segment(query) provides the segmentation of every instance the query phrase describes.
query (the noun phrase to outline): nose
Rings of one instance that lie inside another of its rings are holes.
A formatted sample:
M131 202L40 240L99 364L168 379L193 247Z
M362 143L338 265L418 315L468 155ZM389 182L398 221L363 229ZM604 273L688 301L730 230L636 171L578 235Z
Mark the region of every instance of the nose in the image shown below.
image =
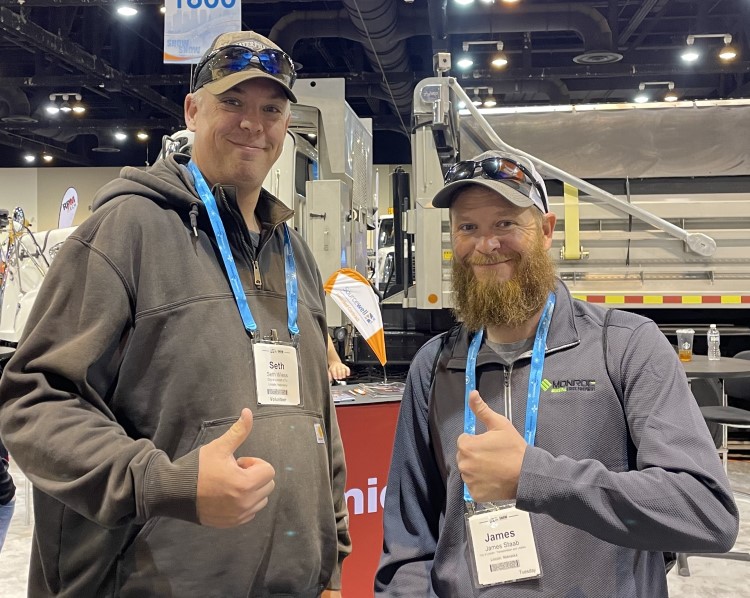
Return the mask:
M477 252L488 254L498 249L502 246L502 242L498 236L494 234L483 234L477 238L475 247Z
M249 111L244 113L242 120L240 124L241 128L251 132L256 133L262 131L263 127L262 121L261 117L259 113L255 111Z

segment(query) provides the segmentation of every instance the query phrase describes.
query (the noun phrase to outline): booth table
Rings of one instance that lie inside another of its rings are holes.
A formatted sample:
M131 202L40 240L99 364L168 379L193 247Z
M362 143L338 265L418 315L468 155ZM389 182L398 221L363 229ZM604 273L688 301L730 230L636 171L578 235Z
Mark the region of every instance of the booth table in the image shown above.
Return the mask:
M691 362L681 362L688 378L715 378L719 379L743 377L750 377L750 360L723 357L719 360L715 361L710 361L707 356L694 354Z
M403 383L387 384L360 384L352 386L333 387L332 392L336 406L336 413L344 447L347 468L346 495L353 552L345 560L343 566L342 593L343 597L372 598L374 594L374 579L382 548L382 533L383 503L397 421L403 390Z

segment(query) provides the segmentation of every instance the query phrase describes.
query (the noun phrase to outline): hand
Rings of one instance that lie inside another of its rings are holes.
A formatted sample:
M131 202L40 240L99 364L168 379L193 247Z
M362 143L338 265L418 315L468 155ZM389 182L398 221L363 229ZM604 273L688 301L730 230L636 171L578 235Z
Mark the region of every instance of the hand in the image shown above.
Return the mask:
M271 465L265 461L250 457L235 458L233 454L248 437L253 425L252 412L247 408L242 410L241 416L225 434L200 448L197 493L197 511L199 522L203 525L219 528L231 528L245 523L253 519L256 513L266 506L270 494L274 488L275 471Z
M481 397L477 390L470 392L469 405L476 417L487 429L486 433L476 435L462 434L458 439L457 465L473 499L478 502L489 502L495 500L508 500L516 497L521 468L527 444L507 418L491 410Z
M330 363L328 367L328 374L329 382L336 380L340 380L345 378L349 376L351 372L349 367L339 361Z
M321 595L321 598L342 598L342 595L340 590L324 590Z

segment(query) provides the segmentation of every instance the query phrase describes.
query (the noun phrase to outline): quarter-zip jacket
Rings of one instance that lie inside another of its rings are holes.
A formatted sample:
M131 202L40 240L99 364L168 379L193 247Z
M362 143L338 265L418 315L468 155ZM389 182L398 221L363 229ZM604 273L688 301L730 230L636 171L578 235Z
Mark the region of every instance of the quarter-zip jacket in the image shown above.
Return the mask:
M431 385L432 371L441 342L434 338L421 349L410 368L400 414L384 508L384 550L376 580L376 594L389 597L576 598L658 598L668 596L662 551L721 552L731 549L738 532L738 512L717 453L673 348L651 320L628 313L608 328L609 362L622 382L623 406L606 371L601 340L605 309L572 298L562 282L557 283L555 308L547 339L535 446L527 447L518 484L517 507L530 513L543 574L539 579L477 589L472 582L472 565L465 534L463 484L456 464L457 438L464 430L464 379L470 335L464 326L453 332L440 356ZM530 351L506 367L490 347L483 343L477 357L477 384L481 395L493 410L505 415L505 398L512 404L512 424L523 436L531 355ZM628 427L636 453L629 449Z
M53 263L41 289L18 350L7 365L0 386L0 427L3 439L33 483L36 519L28 594L33 597L267 597L274 596L317 597L325 587L339 588L340 564L350 549L344 489L345 463L326 373L326 325L321 280L311 253L295 232L290 230L299 284L299 354L303 406L299 407L257 406L252 342L244 328L204 208L193 187L182 155L158 163L147 172L128 167L96 196L94 214L72 234ZM276 471L275 488L266 507L245 525L223 531L198 525L196 511L198 448L225 433L245 406L254 412L253 430L234 456L254 456L270 462ZM281 224L293 213L263 190L256 212L264 227L259 250L254 252L231 188L217 187L214 191L252 314L263 336L275 328L281 341L289 339Z

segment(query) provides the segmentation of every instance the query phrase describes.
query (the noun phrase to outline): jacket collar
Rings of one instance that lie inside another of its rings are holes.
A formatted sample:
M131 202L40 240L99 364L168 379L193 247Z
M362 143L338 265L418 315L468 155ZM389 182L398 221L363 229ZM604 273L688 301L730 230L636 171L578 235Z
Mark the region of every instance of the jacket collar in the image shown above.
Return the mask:
M547 338L547 353L554 352L566 347L577 345L580 341L575 325L573 305L573 299L566 285L559 278L556 284L555 293L556 297L555 306ZM453 344L450 357L447 365L448 369L464 369L466 362L470 342L473 335L462 325L459 330L457 339ZM498 356L484 341L477 356L477 367L487 363L500 363Z
M280 200L264 189L261 189L260 195L256 207L256 215L264 228L272 228L290 219L294 214L294 210L290 209ZM239 212L239 208L236 197L236 187L227 185L215 185L212 191L215 197L221 190L232 207Z

